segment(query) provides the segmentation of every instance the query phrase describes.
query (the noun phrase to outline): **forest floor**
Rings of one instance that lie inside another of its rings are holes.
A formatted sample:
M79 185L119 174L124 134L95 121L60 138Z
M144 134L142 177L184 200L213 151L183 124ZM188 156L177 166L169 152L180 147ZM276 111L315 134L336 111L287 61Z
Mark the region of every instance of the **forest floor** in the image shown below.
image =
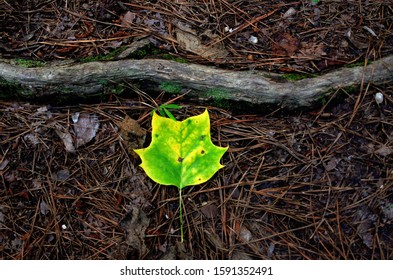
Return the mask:
M352 89L339 89L321 102L321 107L300 111L242 112L193 103L164 92L154 96L132 87L121 97L114 95L93 104L28 103L24 100L0 100L0 258L5 259L393 259L393 83L365 84ZM337 68L361 65L393 53L393 10L391 1L311 1L67 1L21 1L0 1L0 59L14 58L23 63L32 58L36 66L53 61L73 59L82 61L157 57L242 71L250 69L305 75L317 74ZM149 145L151 126L150 112L164 102L174 102L183 108L171 111L179 120L201 113L207 107L210 113L213 144L230 147L221 162L225 165L209 182L183 189L184 244L180 242L179 195L176 187L162 186L151 181L139 166L140 161L131 148ZM137 55L128 53L130 46L141 40L145 42ZM137 120L140 127L127 117Z

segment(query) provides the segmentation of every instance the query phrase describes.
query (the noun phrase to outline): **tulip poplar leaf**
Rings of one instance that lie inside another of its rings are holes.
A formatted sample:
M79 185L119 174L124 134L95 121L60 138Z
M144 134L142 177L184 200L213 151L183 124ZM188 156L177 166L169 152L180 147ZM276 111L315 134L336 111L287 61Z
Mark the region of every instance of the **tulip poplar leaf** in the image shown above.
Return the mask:
M222 156L227 151L228 147L220 147L213 144L211 140L210 131L210 119L207 109L202 114L190 117L182 121L178 121L168 118L160 116L154 111L152 121L152 139L150 145L146 148L134 150L141 158L142 162L140 165L151 179L156 182L163 185L174 185L180 190L187 186L200 184L209 180L223 165L219 163Z

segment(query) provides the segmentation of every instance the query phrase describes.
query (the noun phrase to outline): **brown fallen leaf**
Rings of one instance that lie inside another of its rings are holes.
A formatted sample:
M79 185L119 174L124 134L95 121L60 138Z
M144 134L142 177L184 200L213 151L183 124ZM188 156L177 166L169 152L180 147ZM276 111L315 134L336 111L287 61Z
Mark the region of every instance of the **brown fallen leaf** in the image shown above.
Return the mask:
M142 148L145 141L146 133L147 132L143 129L141 127L137 121L133 119L128 116L126 116L122 122L118 124L118 125L120 129L120 135L124 145L126 148L129 154L130 154L134 157L138 157L136 153L132 150Z
M297 56L306 56L309 58L319 58L323 56L326 56L327 54L324 49L325 48L324 43L306 42L301 42L301 47L299 51L302 54Z
M215 44L207 45L202 44L201 39L197 35L195 31L188 27L182 24L178 23L176 29L176 38L179 44L180 48L195 54L199 55L204 58L209 59L216 59L223 58L227 57L229 53L223 46L221 42ZM213 40L213 38L210 32L205 32L204 35L210 35Z
M278 56L287 55L292 57L299 48L299 40L288 33L284 33L277 38L277 43L273 44L272 49L274 54Z
M63 142L65 146L65 148L67 152L75 152L75 146L74 146L72 137L70 133L67 128L65 128L59 124L55 124L54 127L55 127L55 131L56 133Z
M216 217L217 215L217 211L218 211L217 207L214 203L212 204L208 204L204 205L201 209L201 211L207 218L211 219Z

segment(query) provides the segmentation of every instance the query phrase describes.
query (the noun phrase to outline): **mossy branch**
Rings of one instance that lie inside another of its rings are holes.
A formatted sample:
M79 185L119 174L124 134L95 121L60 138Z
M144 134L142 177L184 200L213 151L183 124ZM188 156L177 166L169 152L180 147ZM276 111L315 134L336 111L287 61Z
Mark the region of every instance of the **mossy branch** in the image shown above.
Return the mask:
M277 74L259 71L231 71L205 66L158 59L124 60L102 62L72 63L61 65L48 64L42 67L28 68L17 65L10 60L0 60L0 80L5 84L9 84L18 88L20 92L38 96L66 94L88 95L102 91L105 87L101 81L105 80L116 82L142 80L154 82L161 85L166 82L172 82L177 85L176 90L181 86L188 89L193 89L190 93L198 96L202 99L206 99L206 93L213 88L218 88L225 93L228 100L249 102L253 104L277 104L292 108L308 106L319 100L321 96L328 95L340 88L371 82L378 83L389 82L393 80L393 56L388 56L367 65L350 68L343 68L329 72L320 76L293 81L286 80L281 75ZM67 92L62 91L66 88Z

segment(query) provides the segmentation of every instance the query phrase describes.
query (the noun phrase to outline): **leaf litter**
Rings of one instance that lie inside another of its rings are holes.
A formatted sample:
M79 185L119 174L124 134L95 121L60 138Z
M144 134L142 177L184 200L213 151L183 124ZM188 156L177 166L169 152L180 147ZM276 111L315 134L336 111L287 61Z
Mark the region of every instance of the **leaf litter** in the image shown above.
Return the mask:
M94 105L65 108L7 102L0 102L0 258L11 259L241 259L393 259L393 254L392 135L392 84L367 85L359 92L360 102L343 90L344 99L338 104L329 102L318 111L284 114L280 110L270 115L241 115L212 107L212 135L220 145L229 145L229 150L222 163L227 166L209 182L189 189L184 193L186 229L185 243L179 245L177 192L161 187L148 179L138 167L139 162L127 151L145 144L143 131L151 129L147 120L151 109L142 95L139 100L122 100ZM45 61L110 54L116 48L127 47L120 59L149 42L156 47L195 63L211 64L232 69L258 69L280 71L316 72L392 53L392 10L388 1L322 1L317 5L308 5L309 1L281 3L269 1L193 1L194 5L164 1L134 1L130 3L107 1L80 3L76 0L60 10L56 2L50 1L31 9L31 3L20 1L11 6L1 2L0 57L35 57ZM188 40L194 44L177 42L175 24L189 27L191 36ZM124 222L136 212L147 215L133 233ZM179 113L185 117L200 113L198 106L184 104ZM84 115L85 128L75 126L77 113ZM204 50L225 51L219 56L201 56ZM128 117L133 117L136 129L128 134ZM373 96L382 90L385 98L377 105Z
M173 57L180 57L194 63L213 64L219 67L239 70L246 69L258 69L281 72L294 71L314 73L361 61L366 58L375 59L391 54L393 42L391 1L319 1L316 5L307 0L297 1L161 1L136 0L129 3L110 0L96 2L92 1L74 1L70 4L66 1L50 1L43 3L36 1L19 1L10 6L5 0L0 5L0 41L1 57L35 58L42 61L46 61L105 56L124 48L129 48L142 39L147 39L156 50L145 54L144 58L163 58L162 52ZM126 52L116 59L125 58L131 54Z
M178 191L174 188L165 188L150 180L138 166L141 161L129 153L129 142L146 147L144 132L151 130L150 121L151 106L145 95L141 95L139 100L119 100L114 102L68 107L48 107L48 111L37 113L38 105L23 103L0 102L0 139L1 162L5 162L0 171L0 224L0 258L9 259L165 259L172 258L215 259L389 259L393 257L392 221L393 189L393 164L388 148L392 149L393 121L392 98L387 95L380 105L374 99L375 92L381 92L381 86L369 85L360 104L350 94L338 103L331 101L317 111L293 113L277 111L268 115L242 115L209 106L213 142L230 148L221 161L225 166L209 182L184 189L184 243L180 246ZM90 123L96 136L73 152L69 153L58 133L60 127L75 138L73 115L77 112L82 116L94 116ZM173 113L181 119L199 114L204 110L195 105L183 103L182 108ZM37 143L29 142L24 136L36 130ZM126 142L123 138L128 127L133 131ZM360 107L355 114L352 109L356 104ZM383 90L393 91L392 84ZM130 226L136 221L141 221L138 226ZM131 126L123 125L133 119ZM97 118L101 124L95 129ZM382 107L384 115L379 114Z

